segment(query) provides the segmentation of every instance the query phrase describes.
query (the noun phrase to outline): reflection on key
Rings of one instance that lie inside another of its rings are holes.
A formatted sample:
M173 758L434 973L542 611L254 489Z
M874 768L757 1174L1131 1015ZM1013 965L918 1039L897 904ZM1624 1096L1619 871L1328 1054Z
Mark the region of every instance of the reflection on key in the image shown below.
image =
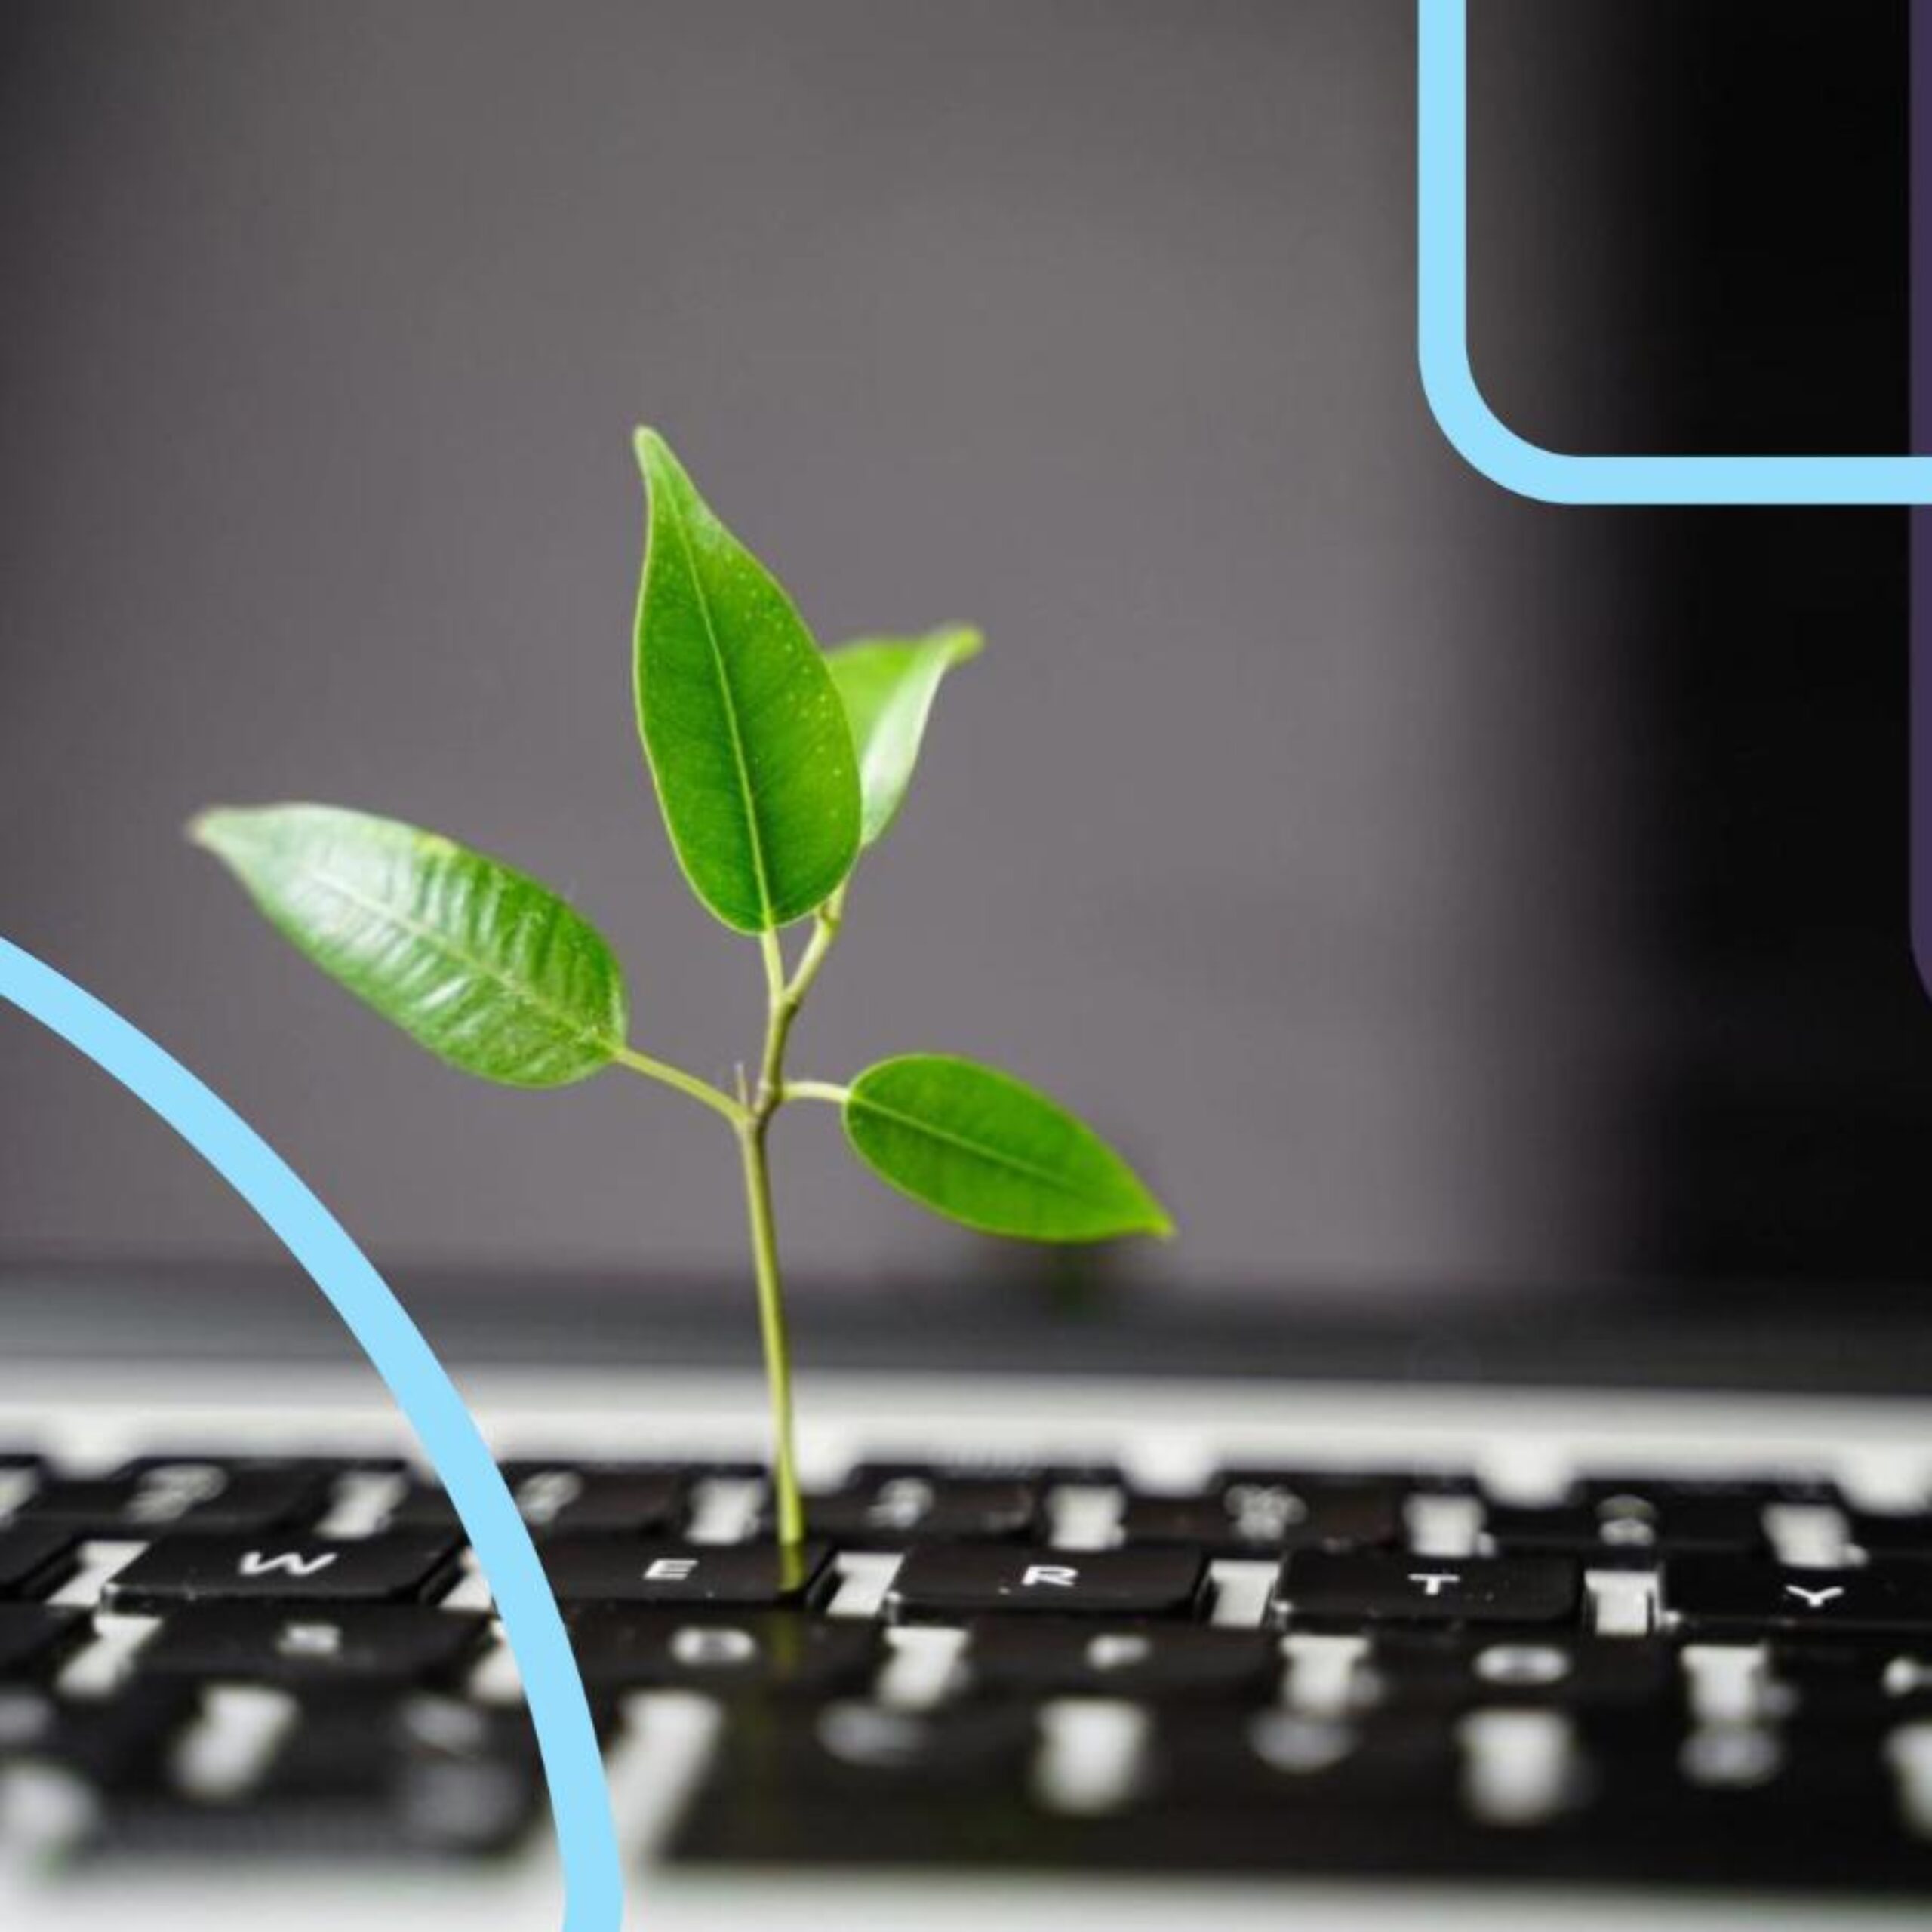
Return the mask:
M1767 1783L1782 1769L1784 1752L1776 1734L1764 1726L1743 1722L1700 1724L1686 1740L1679 1757L1680 1768L1687 1780L1696 1785L1715 1789L1748 1789Z
M1700 1724L1722 1726L1751 1724L1767 1714L1768 1658L1763 1646L1690 1644L1680 1654L1692 1715Z
M1909 1831L1919 1838L1932 1839L1932 1722L1920 1721L1900 1726L1890 1733L1884 1745L1885 1758L1897 1777L1902 1820Z
M1515 1709L1476 1711L1464 1718L1457 1729L1464 1755L1462 1793L1472 1814L1485 1823L1517 1829L1540 1824L1579 1801L1583 1785L1573 1727L1568 1717L1555 1711Z
M732 1626L686 1626L673 1632L668 1649L673 1661L683 1668L695 1669L741 1666L755 1660L759 1653L757 1640L749 1630Z
M1082 1697L1051 1701L1041 1708L1041 1746L1033 1777L1034 1795L1044 1809L1075 1816L1098 1816L1120 1809L1131 1801L1144 1783L1149 1724L1146 1711L1128 1702Z
M1477 1497L1461 1494L1421 1492L1407 1497L1404 1506L1404 1518L1411 1549L1420 1554L1450 1558L1471 1556L1478 1550L1483 1521L1483 1506Z
M1308 1716L1340 1717L1360 1703L1365 1684L1361 1670L1369 1654L1367 1640L1357 1636L1297 1633L1283 1640L1287 1663L1285 1684L1286 1700L1296 1712ZM1372 1687L1372 1675L1365 1682Z
M1272 1769L1294 1776L1311 1776L1331 1769L1346 1759L1355 1749L1358 1739L1353 1727L1337 1721L1278 1710L1262 1713L1249 1723L1248 1739L1256 1756Z
M832 1705L820 1715L817 1736L827 1753L844 1763L867 1770L902 1768L918 1763L928 1751L930 1721L920 1712L850 1703Z
M1568 1651L1552 1645L1500 1644L1487 1647L1476 1654L1472 1666L1475 1675L1486 1683L1509 1688L1545 1687L1560 1683L1571 1675L1574 1662Z
M208 1803L230 1802L242 1796L257 1783L294 1725L300 1708L293 1697L283 1692L256 1687L217 1686L207 1692L201 1717L177 1741L171 1758L174 1781L183 1795Z

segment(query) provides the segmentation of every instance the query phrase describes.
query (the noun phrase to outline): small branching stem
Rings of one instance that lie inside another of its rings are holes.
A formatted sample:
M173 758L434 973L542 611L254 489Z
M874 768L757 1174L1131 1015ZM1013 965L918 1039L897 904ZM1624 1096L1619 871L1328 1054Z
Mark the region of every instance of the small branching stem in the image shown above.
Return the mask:
M844 894L842 888L814 915L811 934L795 969L788 976L775 934L764 934L768 999L767 1035L755 1108L770 1115L785 1100L784 1059L792 1026L841 931L844 917Z
M767 1140L771 1120L791 1095L785 1076L785 1057L793 1024L841 928L844 907L842 889L815 915L811 934L795 969L788 974L775 933L763 936L768 990L767 1026L758 1081L737 1131L745 1169L749 1219L774 1432L772 1471L776 1530L783 1560L795 1563L805 1533L804 1509L796 1474L789 1340L771 1199Z
M749 1083L743 1067L737 1071L735 1096L676 1067L626 1047L615 1058L628 1069L672 1088L718 1113L731 1124L740 1150L774 1438L772 1470L776 1534L783 1564L795 1567L806 1531L795 1450L790 1352L772 1200L768 1144L771 1119L792 1097L842 1103L846 1089L822 1081L786 1081L784 1060L794 1022L841 932L845 900L842 888L814 915L812 931L795 969L788 972L776 932L761 935L768 998L765 1035L756 1084Z
M721 1090L683 1069L626 1046L616 1050L615 1061L632 1072L673 1088L720 1114L736 1128L747 1112L744 1106Z
M850 1096L848 1088L832 1083L813 1080L789 1079L786 1084L785 1092L787 1102L801 1100L817 1101L842 1106Z

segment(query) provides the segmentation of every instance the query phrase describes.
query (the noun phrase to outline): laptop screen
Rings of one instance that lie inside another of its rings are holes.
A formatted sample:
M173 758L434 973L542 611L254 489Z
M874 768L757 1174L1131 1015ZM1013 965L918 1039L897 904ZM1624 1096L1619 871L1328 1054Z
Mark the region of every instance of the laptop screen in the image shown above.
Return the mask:
M315 797L433 825L565 886L629 962L636 1041L724 1079L757 1045L758 955L691 903L666 846L635 737L627 658L642 518L630 427L662 424L725 515L782 576L822 640L969 620L989 647L946 691L905 814L854 884L847 940L796 1036L798 1071L836 1080L890 1053L946 1048L1012 1067L1078 1106L1146 1171L1181 1223L1174 1244L1069 1261L937 1226L852 1168L829 1117L781 1123L778 1216L804 1294L931 1278L1020 1284L1079 1269L1148 1293L1416 1298L1749 1279L1896 1283L1932 1260L1932 1028L1907 947L1906 518L1897 511L1560 510L1509 497L1466 468L1432 423L1414 376L1414 29L1409 8L1349 0L1063 0L1011 9L841 0L632 10L574 39L518 6L261 6L223 20L66 1L10 7L0 25L0 928L136 1018L262 1129L383 1261L685 1276L742 1268L737 1174L715 1125L632 1081L528 1094L473 1085L429 1063L275 943L180 829L205 802ZM1907 10L1679 0L1483 0L1471 27L1472 337L1477 376L1506 421L1563 450L1893 450L1907 428ZM266 1253L247 1212L128 1098L20 1020L0 1022L0 1245L10 1253L174 1258Z

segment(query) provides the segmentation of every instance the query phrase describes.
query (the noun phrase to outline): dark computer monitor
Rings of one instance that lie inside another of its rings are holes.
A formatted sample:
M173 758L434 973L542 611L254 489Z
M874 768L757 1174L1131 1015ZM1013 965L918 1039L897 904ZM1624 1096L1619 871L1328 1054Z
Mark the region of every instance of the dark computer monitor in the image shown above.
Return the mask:
M1563 510L1512 499L1466 468L1432 423L1414 375L1414 24L1405 7L1318 0L903 9L878 0L637 11L580 39L526 7L133 8L28 0L0 22L0 928L128 1011L260 1125L385 1261L482 1274L586 1270L626 1293L740 1266L734 1176L701 1128L613 1082L551 1097L487 1091L433 1068L273 943L178 829L206 800L321 796L436 824L564 883L634 962L638 1030L720 1072L747 1050L759 989L755 956L688 903L665 847L635 743L625 666L642 509L628 452L633 420L658 420L826 638L958 617L986 626L989 652L947 691L913 805L854 897L851 941L799 1039L807 1071L932 1044L1014 1065L1078 1102L1147 1168L1183 1224L1174 1247L1071 1265L934 1228L848 1166L829 1120L787 1124L780 1208L798 1274L830 1293L1122 1290L1159 1303L1247 1291L1270 1307L1686 1306L1742 1283L1894 1294L1932 1263L1932 1029L1907 946L1906 516L1897 510ZM1506 420L1558 448L1781 451L1904 448L1908 429L1907 7L1724 5L1724 0L1487 0L1472 11L1472 335L1478 377ZM25 1024L0 1023L0 1241L14 1254L172 1260L264 1254L265 1238L152 1122Z

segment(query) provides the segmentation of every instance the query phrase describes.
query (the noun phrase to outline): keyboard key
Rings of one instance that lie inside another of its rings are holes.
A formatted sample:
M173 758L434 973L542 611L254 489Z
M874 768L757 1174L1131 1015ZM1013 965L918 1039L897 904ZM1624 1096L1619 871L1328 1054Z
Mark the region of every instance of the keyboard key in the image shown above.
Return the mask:
M244 1533L312 1520L325 1508L331 1486L340 1467L313 1461L231 1463L145 1459L103 1478L51 1478L25 1500L17 1520L75 1524L102 1540L148 1536L169 1529Z
M1714 1553L1769 1555L1761 1499L1732 1492L1651 1496L1611 1490L1598 1494L1585 1493L1555 1506L1537 1508L1491 1504L1485 1512L1484 1531L1497 1549L1506 1554L1569 1555L1602 1566L1648 1565L1660 1555Z
M1663 1607L1678 1619L1681 1634L1693 1636L1753 1635L1782 1632L1847 1639L1932 1635L1932 1564L1897 1562L1853 1569L1789 1569L1770 1564L1686 1558L1666 1564L1662 1585Z
M1481 1840L1458 1801L1462 1759L1452 1727L1377 1715L1361 1722L1314 1716L1278 1704L1235 1715L1175 1704L1158 1708L1140 1784L1115 1816L1066 1823L1059 1859L1078 1867L1103 1866L1128 1873L1371 1872L1380 1876L1467 1869ZM1520 1856L1520 1841L1503 1845Z
M1551 1558L1437 1558L1398 1553L1304 1551L1287 1558L1273 1595L1272 1614L1296 1628L1353 1629L1365 1624L1497 1624L1567 1626L1577 1622L1581 1604L1581 1572L1574 1563Z
M371 1696L308 1700L288 1714L294 1719L269 1735L259 1762L248 1761L252 1738L217 1740L209 1732L230 1716L248 1728L253 1703L275 1694L225 1687L204 1700L196 1726L161 1763L119 1782L105 1810L102 1849L112 1853L213 1860L242 1850L254 1859L280 1852L307 1859L502 1853L521 1842L542 1814L543 1782L530 1725L522 1711L493 1712L453 1697L411 1695L395 1703ZM205 1786L211 1761L220 1787Z
M1921 1721L1932 1712L1932 1677L1912 1659L1897 1656L1894 1645L1806 1638L1773 1638L1769 1645L1761 1700L1790 1736L1796 1730L1850 1726L1869 1734L1896 1723Z
M451 1536L426 1532L400 1532L337 1543L311 1538L180 1534L157 1541L107 1583L103 1595L111 1608L158 1612L177 1604L234 1600L328 1603L403 1601L422 1598L448 1571L457 1546Z
M761 1697L852 1695L869 1689L884 1660L883 1637L877 1626L866 1622L825 1620L783 1611L697 1620L678 1611L598 1607L575 1611L569 1618L569 1635L583 1678L592 1690L611 1692L685 1687L719 1695L754 1693Z
M1444 1718L1474 1708L1554 1708L1574 1710L1653 1712L1673 1721L1681 1714L1680 1674L1673 1649L1645 1641L1598 1638L1557 1632L1543 1635L1499 1637L1470 1629L1422 1630L1391 1626L1377 1630L1358 1672L1364 1704L1403 1712L1424 1707Z
M1932 1513L1889 1513L1856 1512L1849 1513L1849 1541L1874 1558L1897 1556L1932 1558Z
M1261 1801L1282 1822L1303 1807L1321 1811L1366 1806L1383 1812L1382 1829L1388 1831L1386 1807L1404 1798L1453 1808L1458 1748L1452 1727L1403 1713L1377 1713L1355 1719L1318 1718L1278 1704L1230 1721L1215 1714L1177 1708L1161 1715L1157 1783L1147 1792L1149 1810L1170 1802L1204 1804L1212 1812Z
M515 1462L503 1465L503 1477L527 1527L542 1535L575 1533L651 1535L672 1531L684 1521L691 1473L682 1469ZM435 1482L414 1483L394 1506L387 1520L391 1528L454 1528L459 1520L446 1494Z
M1205 1561L1198 1552L1171 1549L1070 1551L1035 1549L1017 1551L962 1545L931 1546L915 1548L900 1565L884 1597L886 1614L894 1620L953 1621L993 1612L1121 1617L1189 1615L1201 1600L1206 1574Z
M1007 1871L1033 1863L1033 1822L1025 1792L1039 1736L1032 1710L1002 1704L957 1706L917 1712L845 1700L817 1707L748 1700L728 1708L723 1735L696 1797L675 1828L673 1857L740 1872L749 1863L853 1867L949 1864L994 1866Z
M1106 1626L1082 1620L998 1618L976 1622L971 1627L964 1660L974 1690L1038 1697L1088 1694L1148 1702L1168 1700L1263 1701L1275 1694L1284 1670L1278 1639L1265 1632L1179 1623Z
M799 1716L791 1726L792 1744L817 1776L844 1783L854 1793L876 1794L884 1781L903 1791L909 1783L958 1789L989 1783L1003 1786L1023 1773L1037 1738L1036 1720L1030 1709L1008 1706L951 1706L930 1711L903 1711L859 1700L840 1700Z
M284 1611L257 1605L212 1604L171 1611L137 1655L137 1669L143 1676L265 1684L301 1690L332 1685L360 1689L420 1685L451 1681L475 1658L490 1629L488 1618L416 1604L380 1604Z
M1915 1843L1898 1829L1898 1789L1878 1734L1813 1732L1795 1738L1782 1726L1740 1724L1700 1725L1684 1734L1625 1732L1619 1740L1592 1740L1589 1756L1595 1791L1577 1854L1629 1882L1713 1884L1752 1888L1767 1896L1786 1890L1924 1889L1932 1876L1932 1847Z
M0 1595L17 1596L44 1595L58 1587L75 1570L77 1537L74 1531L52 1524L20 1524L0 1530Z
M88 1619L78 1611L49 1608L37 1604L0 1603L0 1684L42 1681L91 1633Z
M1352 1481L1255 1475L1223 1481L1198 1497L1129 1495L1122 1512L1122 1540L1128 1544L1179 1543L1201 1548L1217 1556L1268 1555L1295 1549L1387 1546L1401 1540L1404 1487L1392 1480Z
M847 1481L852 1486L873 1485L900 1476L918 1477L940 1487L956 1481L1017 1482L1041 1493L1060 1484L1105 1487L1118 1487L1122 1478L1118 1463L1097 1459L1016 1460L992 1455L984 1457L962 1456L937 1460L917 1457L869 1457L852 1466Z
M76 1700L52 1694L30 1703L8 1697L0 1727L0 1768L23 1763L57 1765L98 1790L112 1790L161 1776L169 1749L197 1715L200 1702L195 1690L185 1685L134 1683L106 1700Z
M1115 1798L1091 1814L1060 1807L1042 1748L1044 1727L1028 1707L994 1702L912 1713L835 1704L815 1721L795 1710L778 1723L754 1706L727 1727L718 1758L669 1847L672 1861L731 1872L752 1862L901 1871L924 1866L1113 1874L1428 1871L1481 1841L1457 1808L1457 1749L1445 1728L1355 1730L1269 1709L1246 1712L1163 1705ZM1513 1853L1518 1844L1492 1832L1481 1837Z
M684 1469L600 1464L581 1466L513 1460L503 1466L505 1478L527 1524L545 1531L641 1534L664 1531L681 1521L690 1486L691 1472Z
M460 1521L454 1506L439 1482L410 1478L380 1518L384 1531L445 1531L454 1534L461 1534Z
M502 1852L521 1843L544 1815L545 1787L535 1737L525 1712L484 1712L454 1698L417 1697L405 1701L394 1736L397 1753L389 1809L406 1841L415 1849L471 1855Z
M616 1537L572 1537L547 1542L542 1550L544 1566L559 1603L657 1604L731 1607L774 1607L804 1601L825 1568L830 1553L827 1545L812 1543L790 1561L771 1543L714 1545L637 1541Z
M1031 1481L1003 1478L894 1474L862 1479L836 1491L808 1497L806 1517L813 1533L826 1537L842 1548L859 1550L898 1549L911 1542L955 1540L992 1541L1023 1540L1033 1535L1039 1525L1040 1492Z
M1806 1503L1836 1506L1842 1501L1835 1484L1815 1472L1793 1470L1764 1474L1728 1472L1699 1476L1672 1476L1650 1472L1620 1474L1598 1471L1580 1475L1573 1486L1574 1494L1587 1501L1601 1501L1616 1497L1642 1499L1662 1516L1680 1507L1707 1503L1741 1503L1761 1507L1774 1503Z
M1366 1469L1295 1467L1277 1465L1226 1464L1215 1472L1210 1486L1217 1490L1284 1488L1306 1499L1326 1494L1381 1494L1392 1499L1398 1510L1404 1498L1420 1491L1435 1493L1462 1493L1475 1488L1473 1476L1436 1469L1396 1469L1386 1467Z

